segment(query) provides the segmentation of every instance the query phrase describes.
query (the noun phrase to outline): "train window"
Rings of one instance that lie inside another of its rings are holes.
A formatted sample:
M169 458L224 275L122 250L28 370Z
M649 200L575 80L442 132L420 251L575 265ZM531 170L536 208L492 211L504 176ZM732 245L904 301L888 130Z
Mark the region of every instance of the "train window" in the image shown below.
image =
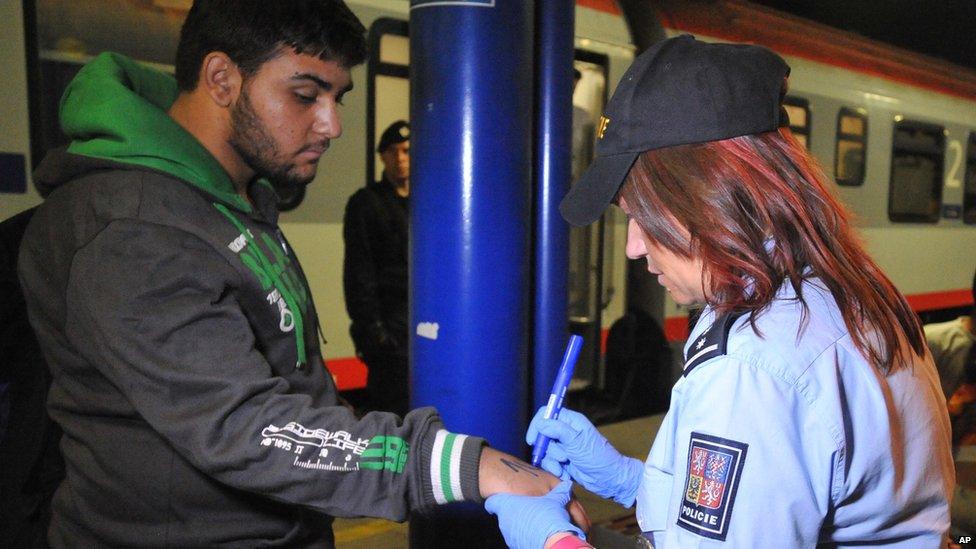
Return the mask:
M945 142L945 132L944 127L917 121L905 120L897 116L894 124L888 212L889 219L894 222L923 222L934 223L938 221L940 215Z
M803 146L809 150L811 137L810 133L811 121L809 102L807 99L793 96L787 96L784 100L784 108L788 114L790 125L790 129L794 136Z
M964 189L963 206L963 219L966 224L976 224L976 132L970 132L967 149Z
M382 18L375 21L371 27L368 36L370 56L368 63L367 92L366 157L367 181L374 181L382 170L381 161L376 153L376 143L381 132L396 120L409 120L409 103L410 93L409 70L409 30L407 21L386 18Z
M109 0L92 0L85 2L66 0L35 0L33 8L35 15L33 30L36 47L37 63L29 63L30 70L35 71L37 109L31 115L32 161L39 162L47 151L67 144L68 140L61 131L58 119L59 101L67 85L84 64L94 56L106 50L116 51L167 72L171 72L180 28L185 12L167 10L156 6L143 6L133 2L120 2Z
M379 60L381 63L405 66L409 66L410 62L409 51L409 39L407 36L398 34L402 29L400 25L394 25L389 32L380 35L379 42Z
M862 109L854 109L843 107L838 113L836 137L835 164L835 177L838 184L845 186L859 186L863 184L866 161L867 119L866 112Z

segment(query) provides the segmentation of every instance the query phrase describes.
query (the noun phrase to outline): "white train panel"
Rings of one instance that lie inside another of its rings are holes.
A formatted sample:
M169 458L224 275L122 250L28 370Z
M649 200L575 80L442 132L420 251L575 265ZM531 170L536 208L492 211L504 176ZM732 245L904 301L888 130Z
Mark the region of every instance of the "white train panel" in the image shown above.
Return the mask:
M857 215L867 247L901 290L910 296L957 292L969 286L976 258L976 225L966 225L960 220L939 219L938 224L890 223L887 212L893 121L900 116L945 126L947 146L943 195L947 203L958 204L962 202L962 170L954 169L953 153L965 151L970 133L976 131L976 100L942 93L794 55L785 55L792 67L791 94L809 99L812 119L812 149L830 173L833 165L838 108L862 107L868 115L866 180L862 187L838 188L838 194ZM376 162L372 144L367 144L368 100L367 66L356 67L352 73L356 88L346 96L342 110L343 134L322 159L318 174L300 207L282 215L282 228L301 257L328 341L325 352L327 360L350 364L355 353L349 335L341 282L343 252L341 220L347 198L366 183L369 164ZM0 139L0 151L28 155L30 146L21 2L1 2L0 15L8 23L0 59L5 69L5 85L0 91L0 115L4 121ZM608 96L634 57L627 26L610 0L589 0L576 10L576 48L605 58ZM624 313L627 280L624 253L626 230L624 217L615 211L608 216L607 258L614 263L603 286L615 289L602 312L602 331ZM408 19L408 0L355 0L348 3L369 29L380 18ZM680 339L688 313L663 297L653 306L672 339ZM0 194L0 218L6 218L41 201L29 183L27 194ZM405 102L378 106L374 123L378 128L407 107ZM78 43L42 36L40 47L49 57L61 54L50 51L60 44L78 48ZM96 15L130 0L90 0L88 12ZM113 26L119 34L139 32L136 26ZM38 10L39 26L45 26L43 10ZM52 5L64 0L37 0ZM791 31L781 27L780 35Z

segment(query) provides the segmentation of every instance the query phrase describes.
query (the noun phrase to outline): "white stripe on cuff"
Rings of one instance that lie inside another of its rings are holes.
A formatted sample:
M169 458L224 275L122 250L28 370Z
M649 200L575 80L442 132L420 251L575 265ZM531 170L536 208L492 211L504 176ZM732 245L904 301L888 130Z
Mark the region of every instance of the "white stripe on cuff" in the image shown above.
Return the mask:
M448 432L442 429L436 433L432 452L430 458L430 472L432 491L436 502L442 505L448 502L444 492L441 480L441 473L440 469L441 455L443 453L445 440Z
M450 480L452 492L456 501L460 501L464 499L461 487L460 474L460 465L462 449L467 435L458 434L455 438L451 451L450 460Z

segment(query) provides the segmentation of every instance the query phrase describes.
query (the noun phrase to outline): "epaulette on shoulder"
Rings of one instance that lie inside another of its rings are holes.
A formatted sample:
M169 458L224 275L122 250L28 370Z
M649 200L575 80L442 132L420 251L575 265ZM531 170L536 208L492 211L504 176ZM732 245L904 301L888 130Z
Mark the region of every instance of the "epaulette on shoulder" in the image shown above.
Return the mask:
M729 312L718 318L690 347L688 352L691 356L686 356L683 371L683 376L687 376L696 366L712 358L727 354L727 343L731 329L737 319L745 314L745 312Z

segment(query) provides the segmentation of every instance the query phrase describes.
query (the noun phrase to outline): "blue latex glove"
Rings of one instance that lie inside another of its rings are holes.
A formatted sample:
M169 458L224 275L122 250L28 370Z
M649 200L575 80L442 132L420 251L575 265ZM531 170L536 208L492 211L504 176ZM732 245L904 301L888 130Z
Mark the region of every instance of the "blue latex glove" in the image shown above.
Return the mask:
M635 459L623 456L604 438L584 415L566 408L559 412L558 419L544 419L545 406L538 410L526 433L526 443L533 444L539 432L551 439L545 456L540 465L545 470L563 479L571 478L588 490L606 498L610 498L626 507L633 505L643 471L643 464Z
M571 523L566 507L569 501L572 485L571 481L563 481L544 496L533 497L503 493L490 496L485 502L485 510L498 517L499 527L508 546L515 549L542 549L550 536L560 532L572 532L582 539L586 539L581 530Z

